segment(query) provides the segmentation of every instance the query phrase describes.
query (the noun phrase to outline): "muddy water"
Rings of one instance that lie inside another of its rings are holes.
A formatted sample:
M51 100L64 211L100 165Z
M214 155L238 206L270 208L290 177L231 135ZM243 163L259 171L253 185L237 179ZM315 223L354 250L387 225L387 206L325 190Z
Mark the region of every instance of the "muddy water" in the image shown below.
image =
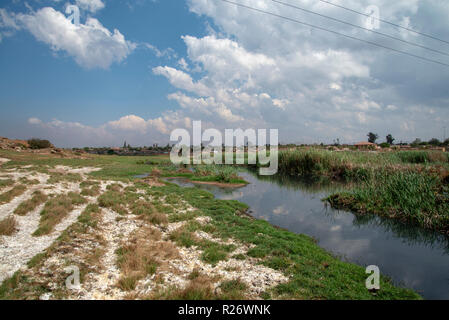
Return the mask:
M250 214L256 218L266 220L274 225L282 227L296 233L306 234L317 239L319 245L343 259L363 266L372 265L379 266L381 273L392 278L396 284L412 288L418 292L426 299L449 299L449 239L439 234L374 216L359 217L349 212L333 210L320 200L342 186L336 185L323 185L279 177L263 178L247 172L239 174L251 183L247 187L236 189L225 189L204 185L198 186L211 192L221 199L238 200L250 205ZM189 183L179 179L170 181L183 186L193 186Z

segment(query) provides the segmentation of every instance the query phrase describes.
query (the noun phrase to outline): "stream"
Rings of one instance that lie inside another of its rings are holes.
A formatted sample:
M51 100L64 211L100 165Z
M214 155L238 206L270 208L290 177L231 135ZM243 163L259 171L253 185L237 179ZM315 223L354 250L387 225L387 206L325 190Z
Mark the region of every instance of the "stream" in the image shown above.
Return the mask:
M389 276L395 284L413 289L427 299L449 299L449 238L435 232L427 231L421 228L403 224L393 220L372 215L358 216L351 213L332 209L321 200L343 186L335 184L318 184L285 177L260 177L251 172L243 171L238 174L251 184L238 189L222 188L209 185L197 185L197 187L208 190L220 199L240 201L250 206L250 214L257 219L264 219L272 224L296 233L305 234L316 239L319 245L341 259L364 266L377 265L383 275ZM182 186L195 186L191 183L182 179L170 179L170 181Z

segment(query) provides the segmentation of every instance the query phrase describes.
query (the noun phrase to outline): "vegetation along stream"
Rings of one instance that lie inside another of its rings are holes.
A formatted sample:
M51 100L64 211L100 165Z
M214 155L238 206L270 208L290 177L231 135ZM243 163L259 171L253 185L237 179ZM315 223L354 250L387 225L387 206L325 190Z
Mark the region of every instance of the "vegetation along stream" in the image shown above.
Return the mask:
M315 238L320 246L345 260L364 266L377 265L383 275L391 277L394 283L413 289L427 299L449 299L449 239L443 235L417 227L403 224L397 221L373 215L356 215L352 213L332 209L321 200L336 190L345 187L339 184L319 184L281 176L267 177L260 177L251 172L245 171L238 174L250 183L245 187L234 189L205 185L197 186L211 192L220 199L238 200L250 206L250 214L257 219L264 219L272 224L296 233L306 234ZM193 184L182 179L169 180L183 186L193 186Z

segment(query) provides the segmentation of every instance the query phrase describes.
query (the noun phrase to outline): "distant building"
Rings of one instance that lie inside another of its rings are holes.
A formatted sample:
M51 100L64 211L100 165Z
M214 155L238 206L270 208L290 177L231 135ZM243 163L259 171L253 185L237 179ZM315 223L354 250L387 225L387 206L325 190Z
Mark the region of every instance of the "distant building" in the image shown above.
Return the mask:
M374 143L368 142L360 142L353 145L359 149L372 149L374 148L375 150L378 146Z

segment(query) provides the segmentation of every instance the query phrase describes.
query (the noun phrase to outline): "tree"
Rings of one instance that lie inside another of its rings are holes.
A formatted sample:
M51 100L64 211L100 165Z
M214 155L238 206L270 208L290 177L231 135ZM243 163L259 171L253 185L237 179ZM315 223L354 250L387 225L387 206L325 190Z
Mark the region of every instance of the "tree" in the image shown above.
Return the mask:
M127 144L125 140L123 147L125 150L127 148Z
M393 144L395 140L391 134L388 134L386 137L386 142L391 145Z
M417 147L422 143L421 139L417 138L411 143L412 148L413 147Z
M434 138L432 138L428 143L433 146L439 146L441 143L438 139Z
M372 143L376 143L374 142L378 139L378 135L374 133L370 132L369 132L367 136L368 136L368 142Z
M338 137L335 141L334 139L334 146L340 146L340 140Z

